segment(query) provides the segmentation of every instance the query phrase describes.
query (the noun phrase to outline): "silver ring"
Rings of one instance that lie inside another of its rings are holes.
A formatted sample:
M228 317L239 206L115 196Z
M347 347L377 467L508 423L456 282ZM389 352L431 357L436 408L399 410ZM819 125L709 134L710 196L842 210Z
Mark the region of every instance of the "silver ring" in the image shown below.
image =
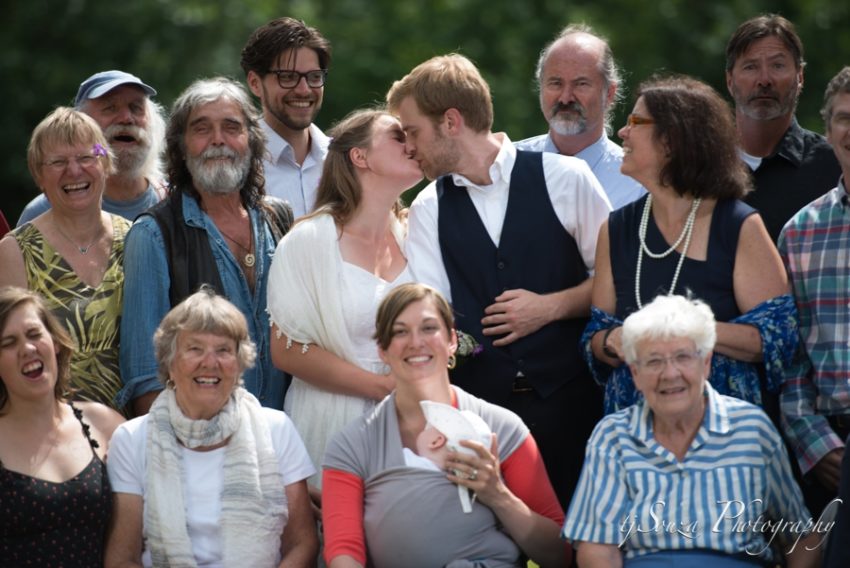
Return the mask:
M469 474L468 479L473 481L477 480L478 474L478 470L475 468L473 468L472 472Z

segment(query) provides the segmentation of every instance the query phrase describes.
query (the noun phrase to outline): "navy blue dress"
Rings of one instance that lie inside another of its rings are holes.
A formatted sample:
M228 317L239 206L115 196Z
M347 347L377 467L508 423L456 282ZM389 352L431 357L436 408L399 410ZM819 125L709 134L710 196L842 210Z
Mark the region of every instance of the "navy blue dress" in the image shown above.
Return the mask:
M689 292L709 305L713 311L717 321L727 322L741 315L734 297L733 274L740 230L745 219L757 211L739 200L723 200L716 203L712 215L706 261L700 261L685 257L674 294L685 294ZM638 234L641 216L647 195L611 213L609 220L610 255L613 278L616 294L616 316L622 320L637 309L635 297L635 278L637 259L640 243ZM643 254L641 277L641 301L645 305L658 295L667 293L681 255L675 251L663 259L654 259ZM651 251L659 253L670 248L650 214L645 242Z

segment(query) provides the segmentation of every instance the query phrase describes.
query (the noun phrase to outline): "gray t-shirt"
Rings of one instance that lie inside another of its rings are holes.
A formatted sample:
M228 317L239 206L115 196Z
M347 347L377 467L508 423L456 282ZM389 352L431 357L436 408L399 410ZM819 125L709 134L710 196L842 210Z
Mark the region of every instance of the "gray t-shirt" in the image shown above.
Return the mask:
M493 511L477 501L468 515L462 511L456 486L447 479L445 473L406 466L395 406L395 393L377 405L373 411L354 421L332 438L325 453L324 467L353 474L364 481L364 514L363 523L369 563L377 568L400 566L414 568L439 566L487 568L520 567L520 549L502 529ZM525 440L530 432L520 418L513 413L453 387L457 396L458 409L477 413L497 435L500 461L504 462Z

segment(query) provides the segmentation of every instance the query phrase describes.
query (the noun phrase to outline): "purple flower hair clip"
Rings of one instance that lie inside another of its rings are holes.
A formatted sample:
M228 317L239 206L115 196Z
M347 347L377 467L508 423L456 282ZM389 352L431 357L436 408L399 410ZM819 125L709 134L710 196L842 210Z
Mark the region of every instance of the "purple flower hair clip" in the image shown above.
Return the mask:
M107 156L107 152L106 148L99 143L95 143L93 146L92 151L95 156Z

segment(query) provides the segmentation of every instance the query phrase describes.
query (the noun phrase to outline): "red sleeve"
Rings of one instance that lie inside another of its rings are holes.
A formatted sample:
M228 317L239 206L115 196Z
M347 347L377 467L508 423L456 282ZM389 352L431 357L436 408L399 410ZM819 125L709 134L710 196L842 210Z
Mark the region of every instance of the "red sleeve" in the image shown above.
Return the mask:
M524 442L501 464L502 473L507 487L533 511L554 521L559 527L563 525L565 516L550 481L537 445L532 435L528 434Z
M348 554L362 565L366 566L366 549L363 525L363 507L364 489L363 480L354 474L334 469L324 469L322 480L322 515L324 539L324 557L327 564L335 557Z

